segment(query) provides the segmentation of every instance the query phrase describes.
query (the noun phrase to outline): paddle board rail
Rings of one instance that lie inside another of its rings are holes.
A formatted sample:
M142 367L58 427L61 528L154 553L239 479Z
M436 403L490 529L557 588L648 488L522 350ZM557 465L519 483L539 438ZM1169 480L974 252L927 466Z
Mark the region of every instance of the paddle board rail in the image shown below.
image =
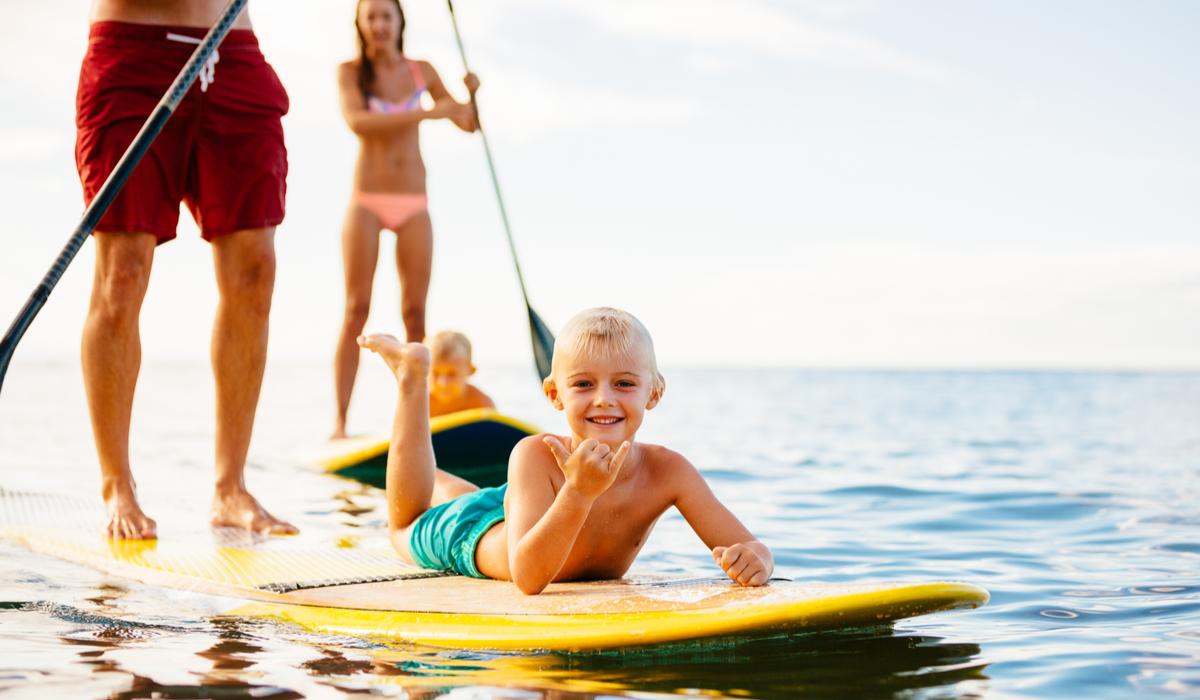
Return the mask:
M882 583L829 583L774 580L762 587L746 588L722 578L639 572L617 581L551 583L541 595L525 596L510 582L477 579L418 569L399 558L382 535L336 540L337 545L305 536L268 538L226 528L182 535L160 530L161 539L149 541L107 541L99 533L103 510L59 497L0 490L0 538L32 550L145 583L247 601L227 614L284 621L318 632L372 636L456 648L587 651L728 637L760 637L830 628L882 625L918 615L977 607L987 602L988 592L972 584L955 582Z
M390 442L389 434L375 434L332 441L312 458L311 463L326 472L335 472L386 455ZM510 427L528 435L535 435L541 432L538 428L522 420L502 414L491 408L481 408L462 411L430 418L431 435L436 435L473 424L489 422Z

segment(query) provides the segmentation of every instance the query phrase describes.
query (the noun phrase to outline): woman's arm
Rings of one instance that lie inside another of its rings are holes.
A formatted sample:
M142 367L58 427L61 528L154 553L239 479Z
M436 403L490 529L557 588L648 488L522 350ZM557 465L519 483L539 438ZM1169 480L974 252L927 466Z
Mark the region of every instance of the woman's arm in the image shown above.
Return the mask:
M572 454L554 436L534 436L523 440L514 450L510 461L508 527L510 570L514 583L526 594L539 594L561 571L587 518L594 500L612 484L630 450L628 442L616 454L594 440L587 440ZM556 495L551 475L555 469L566 475L566 481Z
M674 455L670 478L680 485L675 506L712 553L716 562L734 581L746 586L758 586L766 583L773 573L774 563L770 550L755 538L733 513L719 501L697 469L681 456Z
M358 84L357 66L349 62L341 65L338 71L339 101L344 119L351 130L359 136L387 135L400 129L415 125L423 120L447 118L457 122L473 118L473 112L469 105L462 105L456 102L444 102L427 111L417 110L406 113L384 114L372 113L365 108L366 98Z
M479 80L474 74L468 73L464 78L464 84L467 86L472 99L471 103L459 103L449 92L431 64L425 61L417 61L426 82L427 89L435 104L435 108L440 105L464 107L470 110L461 117L451 119L459 128L467 132L473 132L478 128L478 124L473 105L473 97L479 86Z

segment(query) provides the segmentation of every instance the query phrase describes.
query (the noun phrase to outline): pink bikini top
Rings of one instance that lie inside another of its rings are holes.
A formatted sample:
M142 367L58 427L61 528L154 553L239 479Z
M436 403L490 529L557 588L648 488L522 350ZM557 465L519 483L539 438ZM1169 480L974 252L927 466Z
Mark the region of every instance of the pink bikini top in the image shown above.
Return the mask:
M367 107L369 112L385 114L396 114L407 113L421 110L421 96L426 91L426 87L423 76L417 62L406 58L415 83L415 91L405 102L389 102L368 93L367 98Z

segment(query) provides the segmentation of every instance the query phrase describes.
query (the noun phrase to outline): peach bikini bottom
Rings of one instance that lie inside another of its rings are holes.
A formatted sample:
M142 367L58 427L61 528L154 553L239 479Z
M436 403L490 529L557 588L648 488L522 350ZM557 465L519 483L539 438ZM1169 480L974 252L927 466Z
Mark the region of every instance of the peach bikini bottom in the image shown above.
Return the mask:
M368 193L354 191L352 195L352 202L366 209L376 215L384 228L396 232L415 215L427 209L428 199L426 194L408 193Z

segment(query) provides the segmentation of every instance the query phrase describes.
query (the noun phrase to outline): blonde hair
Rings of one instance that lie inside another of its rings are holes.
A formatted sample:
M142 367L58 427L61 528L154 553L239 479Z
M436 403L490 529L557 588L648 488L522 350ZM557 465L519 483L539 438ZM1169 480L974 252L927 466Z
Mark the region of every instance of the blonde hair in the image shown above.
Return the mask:
M468 365L472 365L472 345L465 335L459 332L446 330L438 333L428 342L432 358L459 358L465 361Z
M598 307L580 312L570 319L562 328L554 346L551 374L544 381L544 389L548 390L554 386L554 379L560 365L560 357L567 355L578 355L601 358L626 357L641 355L646 362L650 371L650 383L652 392L661 393L665 387L665 380L658 371L652 339L648 331L640 321L627 312L607 307Z

